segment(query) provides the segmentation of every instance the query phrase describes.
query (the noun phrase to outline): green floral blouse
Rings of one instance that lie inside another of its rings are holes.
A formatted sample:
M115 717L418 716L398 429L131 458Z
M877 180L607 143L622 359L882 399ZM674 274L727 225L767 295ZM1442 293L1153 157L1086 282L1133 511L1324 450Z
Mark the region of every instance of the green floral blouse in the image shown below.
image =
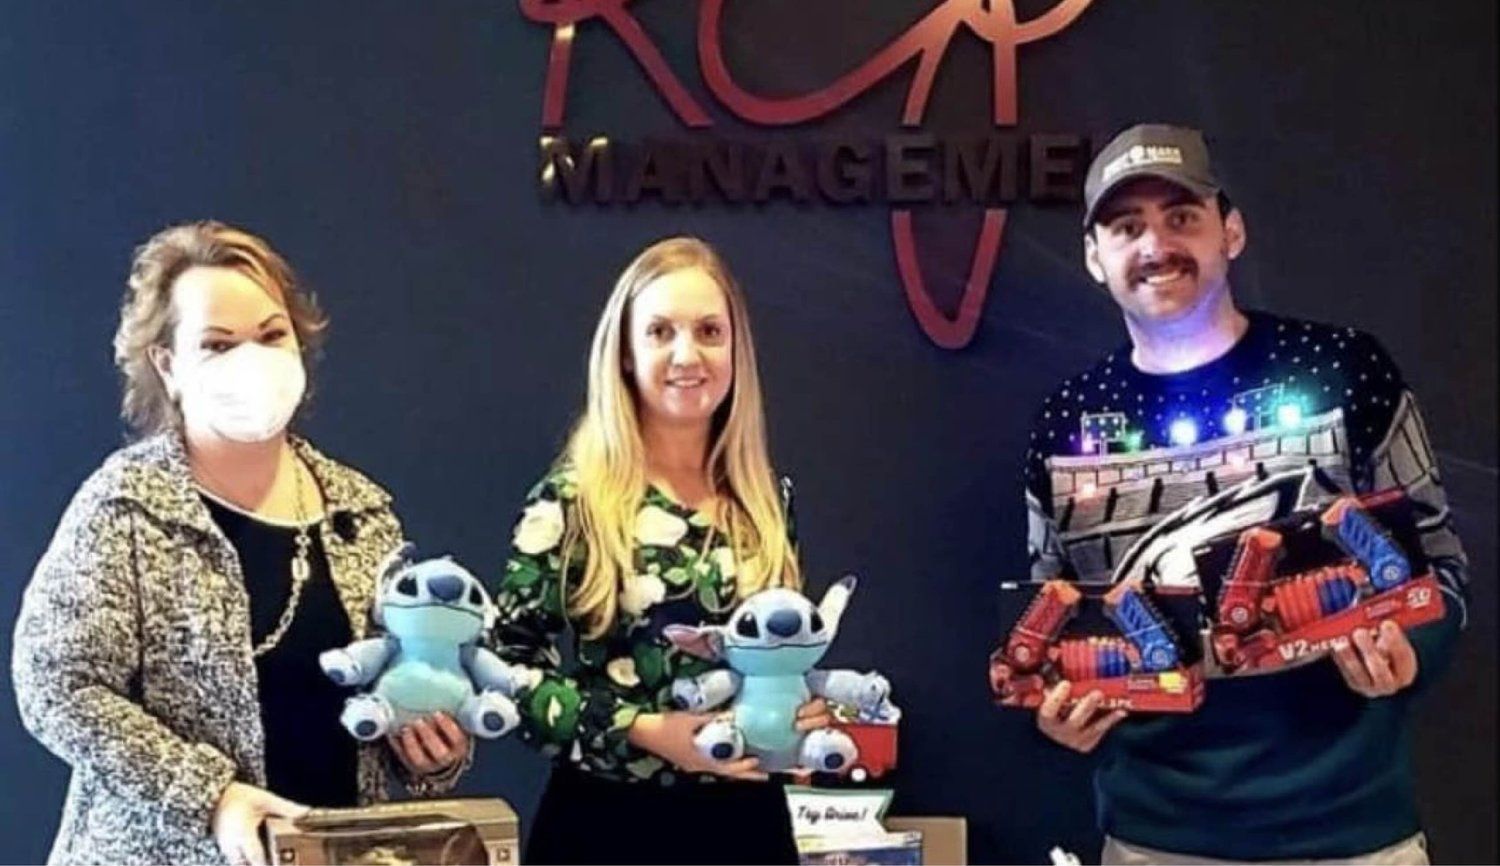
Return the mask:
M677 771L655 755L629 745L625 735L639 713L673 710L670 685L676 678L696 676L715 665L673 648L660 634L668 624L723 624L735 605L737 558L724 531L712 528L709 516L674 502L653 486L647 489L634 526L634 574L626 579L614 625L598 639L587 639L564 617L563 545L577 493L572 472L566 467L554 470L531 490L514 530L511 554L496 598L499 613L492 635L495 651L509 662L529 665L544 672L540 685L518 696L523 720L518 735L556 760L567 760L596 776L630 782L649 781L669 785L677 781ZM567 585L574 588L581 581L587 554L580 540L567 557ZM782 478L783 505L791 532L791 483ZM564 631L572 654L566 664L558 644Z

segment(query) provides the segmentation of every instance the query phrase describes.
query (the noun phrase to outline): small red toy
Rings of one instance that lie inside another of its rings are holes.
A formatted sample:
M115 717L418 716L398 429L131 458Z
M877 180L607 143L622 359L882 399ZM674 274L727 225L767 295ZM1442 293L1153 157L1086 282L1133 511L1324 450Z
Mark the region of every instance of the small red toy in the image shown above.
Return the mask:
M857 783L880 778L897 766L897 737L898 725L893 721L872 721L844 720L836 714L832 727L845 731L853 740L858 750L856 761L847 772L847 778Z

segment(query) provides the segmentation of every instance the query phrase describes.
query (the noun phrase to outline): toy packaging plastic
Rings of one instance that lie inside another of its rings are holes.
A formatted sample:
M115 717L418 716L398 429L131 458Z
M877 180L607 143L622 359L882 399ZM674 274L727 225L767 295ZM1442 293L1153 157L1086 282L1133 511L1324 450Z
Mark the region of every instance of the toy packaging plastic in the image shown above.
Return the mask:
M1217 537L1195 552L1206 599L1215 599L1206 617L1211 669L1217 675L1261 673L1320 656L1349 641L1356 629L1372 629L1388 619L1408 630L1443 617L1445 609L1439 585L1427 568L1415 535L1409 500L1397 489L1363 497L1342 496L1325 507L1304 510L1282 520Z
M434 800L388 803L350 809L314 809L296 821L282 818L267 819L268 857L274 866L313 866L319 864L468 864L475 866L510 866L520 861L517 815L504 800L487 798Z
M1120 583L1104 591L1059 580L1042 583L1004 643L990 658L990 682L997 703L1031 709L1041 705L1046 691L1062 680L1070 681L1069 705L1097 690L1104 696L1100 708L1145 712L1193 712L1202 702L1204 690L1201 664L1191 644L1180 641L1172 625L1137 581Z
M901 712L889 701L890 683L879 673L815 669L835 636L856 581L851 575L833 584L818 607L796 590L768 588L743 599L724 626L667 625L662 634L684 651L727 665L694 677L677 679L671 688L674 701L680 708L697 712L725 711L701 729L694 739L701 755L724 762L747 754L759 757L761 769L770 772L814 772L852 774L858 779L881 775L895 764L895 731ZM801 733L795 729L795 711L814 697L824 698L844 720L827 728Z
M1227 491L1212 501L1187 503L1181 514L1162 518L1161 524L1177 523L1182 539L1149 532L1120 560L1112 586L1052 580L1038 585L1014 585L1001 599L1014 610L1018 593L1032 591L1006 640L990 657L991 686L998 704L1028 708L1040 706L1045 690L1064 678L1072 682L1070 703L1097 689L1105 695L1103 706L1139 712L1192 712L1203 700L1205 679L1265 673L1315 660L1349 641L1357 629L1372 629L1388 619L1408 630L1442 618L1445 609L1440 588L1420 550L1411 503L1400 489L1360 496L1344 495L1284 508L1272 520L1235 521L1237 505L1304 486L1294 475ZM1222 519L1221 532L1200 532Z

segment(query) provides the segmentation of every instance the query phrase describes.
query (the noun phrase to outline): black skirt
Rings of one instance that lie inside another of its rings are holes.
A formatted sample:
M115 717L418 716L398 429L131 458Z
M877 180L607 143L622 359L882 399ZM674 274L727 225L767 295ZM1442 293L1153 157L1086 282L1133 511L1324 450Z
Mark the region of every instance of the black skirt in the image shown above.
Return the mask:
M668 787L654 782L626 783L597 778L567 766L556 765L552 772L526 839L523 864L796 864L798 859L782 782L699 781L685 779Z

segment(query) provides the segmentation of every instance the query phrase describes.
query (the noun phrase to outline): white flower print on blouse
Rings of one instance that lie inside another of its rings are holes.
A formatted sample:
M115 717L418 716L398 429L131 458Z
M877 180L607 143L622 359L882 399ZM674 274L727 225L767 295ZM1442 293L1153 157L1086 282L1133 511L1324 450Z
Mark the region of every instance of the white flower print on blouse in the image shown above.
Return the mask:
M670 547L677 544L688 532L689 527L686 521L655 505L646 505L638 511L634 534L635 540L642 544L663 547Z
M535 556L551 550L559 544L564 530L563 510L560 504L553 500L540 500L527 507L516 528L513 540L513 546L522 553Z
M737 560L732 550L727 546L722 546L715 549L709 554L723 579L730 579L735 577L737 573Z
M666 593L665 583L658 577L652 574L644 574L628 577L619 596L619 605L624 612L638 618L650 607L663 601Z
M621 686L629 688L639 685L640 680L634 659L628 656L614 658L606 664L607 674L612 681Z

